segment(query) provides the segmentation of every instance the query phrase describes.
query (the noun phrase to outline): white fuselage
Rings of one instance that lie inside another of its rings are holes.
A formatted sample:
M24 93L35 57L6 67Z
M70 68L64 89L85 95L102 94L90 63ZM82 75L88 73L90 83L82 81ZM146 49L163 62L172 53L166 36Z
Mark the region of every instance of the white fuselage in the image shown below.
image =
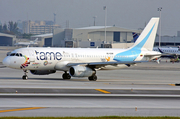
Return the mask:
M83 63L98 62L102 62L123 61L136 61L149 60L155 57L144 57L144 55L150 54L154 53L157 54L157 52L141 51L139 53L135 51L130 52L130 54L124 55L118 55L118 53L124 52L129 49L100 49L96 48L92 49L88 48L37 48L33 48L29 47L31 48L25 48L17 49L12 52L11 51L11 56L8 56L3 60L6 61L9 67L18 69L39 70L57 70L68 71L70 67L66 67L68 63ZM127 65L125 64L121 64L114 66L110 65L110 66L101 67L101 69L114 69L127 67ZM22 54L22 56L18 56L18 54Z

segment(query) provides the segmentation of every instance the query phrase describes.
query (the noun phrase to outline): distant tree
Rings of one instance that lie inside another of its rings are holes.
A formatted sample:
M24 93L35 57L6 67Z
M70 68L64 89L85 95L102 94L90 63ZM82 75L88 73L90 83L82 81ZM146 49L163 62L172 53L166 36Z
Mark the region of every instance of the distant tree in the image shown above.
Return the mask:
M18 27L16 26L18 26L17 22L13 23L13 21L9 21L8 28L9 32L13 34L18 34Z
M33 35L32 34L28 34L24 33L23 35L22 33L22 37L27 39L31 39L29 38Z
M18 37L23 35L17 30L19 30L17 26L18 26L18 23L17 22L13 23L13 21L9 21L8 24L8 26L5 22L4 25L0 25L0 32L8 34L16 35Z
M7 32L8 30L6 23L3 25L3 32Z

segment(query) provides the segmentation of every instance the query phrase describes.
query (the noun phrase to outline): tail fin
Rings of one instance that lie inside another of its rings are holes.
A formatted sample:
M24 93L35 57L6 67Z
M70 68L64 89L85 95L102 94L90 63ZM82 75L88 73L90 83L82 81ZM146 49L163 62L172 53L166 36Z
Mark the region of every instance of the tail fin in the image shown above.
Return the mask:
M146 49L152 51L153 49L153 47L155 39L156 34L159 21L159 18L151 18L151 19L145 28L140 35L137 40L131 48L144 49Z
M33 44L37 43L38 39L37 37L33 42Z
M158 48L158 49L160 53L164 53L159 47Z

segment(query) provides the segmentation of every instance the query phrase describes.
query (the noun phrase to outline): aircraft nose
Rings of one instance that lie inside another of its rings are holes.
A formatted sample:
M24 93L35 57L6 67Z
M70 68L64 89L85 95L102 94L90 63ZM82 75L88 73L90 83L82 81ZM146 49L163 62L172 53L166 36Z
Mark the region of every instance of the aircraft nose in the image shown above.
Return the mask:
M7 56L4 60L3 58L3 63L5 66L9 66L10 65L10 61L8 57Z

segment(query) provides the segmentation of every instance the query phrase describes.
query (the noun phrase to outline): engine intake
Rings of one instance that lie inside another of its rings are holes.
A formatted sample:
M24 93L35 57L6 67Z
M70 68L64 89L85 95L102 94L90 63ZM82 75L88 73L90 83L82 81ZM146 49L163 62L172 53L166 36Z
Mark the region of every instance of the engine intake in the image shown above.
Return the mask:
M96 73L95 71L88 67L82 66L72 66L69 70L69 74L74 77L87 77L91 76Z
M35 75L48 75L56 72L56 70L30 70L31 73Z

